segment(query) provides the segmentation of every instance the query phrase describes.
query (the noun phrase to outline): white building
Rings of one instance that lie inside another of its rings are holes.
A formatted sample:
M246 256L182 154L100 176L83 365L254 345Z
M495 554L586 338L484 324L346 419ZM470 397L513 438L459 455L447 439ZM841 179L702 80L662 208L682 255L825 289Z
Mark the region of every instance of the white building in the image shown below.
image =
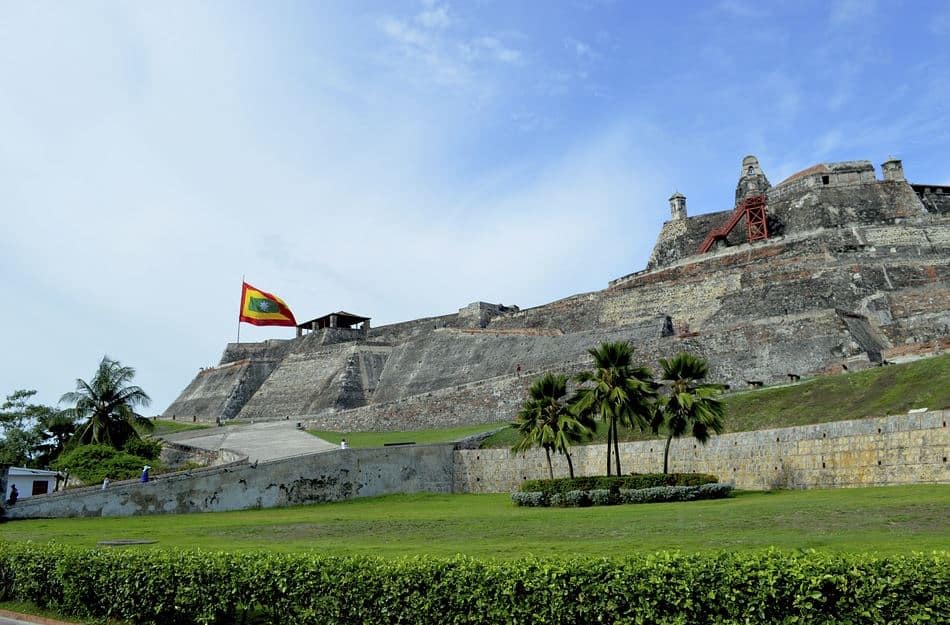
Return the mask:
M4 503L9 499L12 486L15 485L18 491L18 498L23 499L31 496L51 493L58 489L63 476L61 473L54 471L16 467L10 467L8 477L6 492L4 496Z

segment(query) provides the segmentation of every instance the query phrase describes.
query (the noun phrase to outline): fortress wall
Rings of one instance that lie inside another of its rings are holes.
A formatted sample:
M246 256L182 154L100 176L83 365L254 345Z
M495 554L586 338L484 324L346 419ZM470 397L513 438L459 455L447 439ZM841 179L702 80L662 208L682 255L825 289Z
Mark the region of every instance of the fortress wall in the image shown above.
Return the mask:
M712 379L743 388L748 380L776 383L787 382L787 374L808 375L826 370L830 365L863 356L863 347L851 333L848 324L832 309L812 314L776 319L682 337L659 336L657 324L639 328L640 336L622 330L589 332L585 336L545 337L554 340L583 339L574 345L572 356L565 350L558 359L524 367L520 376L509 370L507 374L432 390L343 411L293 416L299 420L306 420L308 428L344 432L397 430L406 431L512 421L524 400L532 380L546 370L571 375L592 366L586 350L605 340L630 340L634 346L636 361L657 369L659 360L685 350L709 359Z
M924 207L929 213L950 216L950 186L913 184L912 186L922 203Z
M646 267L648 271L664 267L684 258L697 254L699 248L705 238L711 230L720 226L727 222L733 209L697 215L683 220L672 221L665 224L655 245Z
M219 363L220 365L242 360L280 360L296 346L296 339L283 340L279 339L271 339L262 342L250 343L230 343L226 346Z
M868 180L861 172L846 172L832 175L839 178L853 175L853 179L833 181L827 186L820 184L820 175L804 178L769 190L768 210L770 235L791 235L823 228L838 228L845 225L886 223L894 220L925 216L927 212L911 185L905 182ZM667 222L662 229L647 266L648 271L668 266L689 257L705 258L709 255L698 256L698 249L710 231L725 224L732 213L732 209L690 217L684 220ZM733 246L747 242L744 222L739 224L727 238L727 244Z
M221 366L200 371L189 385L173 403L167 408L162 417L168 419L174 418L179 420L213 422L217 419L229 419L237 415L241 408L258 390L276 366L276 362L243 360Z
M285 358L240 412L239 419L272 420L334 408L340 396L345 368L354 348L352 344L321 346L291 354Z
M404 397L394 401L334 412L298 416L297 419L306 421L306 428L342 432L377 431L409 431L511 421L525 397L532 378L529 374L518 375L512 374L456 386L442 388L421 394Z
M427 445L409 447L337 450L252 465L246 463L160 476L145 484L132 481L114 484L104 491L96 487L23 499L5 511L8 518L129 516L147 514L230 511L325 502L361 497L424 492L451 493L453 481L453 445Z
M368 339L372 341L388 343L400 342L418 334L428 332L436 329L459 326L458 313L453 313L446 315L419 319L371 328L368 334Z
M923 483L950 483L950 465L947 458L950 447L950 432L947 427L950 410L921 413L714 436L705 447L688 438L673 440L670 451L670 471L711 473L741 489L857 487ZM514 454L508 449L458 450L455 454L455 492L510 492L516 490L524 479L542 479L548 477L544 452L536 449L524 454ZM662 472L664 440L621 443L621 466L624 473ZM606 450L604 444L573 447L572 456L576 475L601 475L605 474ZM555 477L568 477L567 463L561 455L553 458Z
M743 324L699 333L694 336L678 337L671 346L656 345L665 352L655 357L668 357L680 351L687 351L709 360L711 379L743 389L748 379L771 384L787 382L789 373L803 376L825 371L831 366L855 357L863 357L863 348L850 332L848 326L834 310L824 310L805 314L763 319L751 324ZM647 355L642 348L638 352L642 358Z
M560 364L584 358L588 350L604 340L626 340L634 343L660 337L663 333L666 318L641 319L637 322L608 330L589 330L564 335L471 333L463 331L439 330L427 335L414 338L394 348L387 362L374 397L376 403L388 402L436 389L450 387L473 381L517 373L519 365L522 371L556 369Z
M324 502L397 493L504 492L514 491L523 480L547 477L543 451L538 450L516 455L505 449L455 450L453 445L425 445L421 446L339 450L250 465L245 462L157 477L145 485L132 480L114 484L104 492L96 486L23 499L5 511L8 518L84 517L239 510ZM948 411L931 412L714 436L705 447L686 437L671 444L671 472L708 472L743 489L837 487L950 482ZM622 443L621 452L623 472L661 472L664 440ZM604 473L605 445L575 446L572 451L576 475L600 475ZM562 457L554 456L555 476L567 476L567 467Z
M487 327L491 329L555 329L566 333L581 332L592 328L599 313L601 302L600 293L587 293L566 298L540 306L526 309L511 313L505 313L491 319Z

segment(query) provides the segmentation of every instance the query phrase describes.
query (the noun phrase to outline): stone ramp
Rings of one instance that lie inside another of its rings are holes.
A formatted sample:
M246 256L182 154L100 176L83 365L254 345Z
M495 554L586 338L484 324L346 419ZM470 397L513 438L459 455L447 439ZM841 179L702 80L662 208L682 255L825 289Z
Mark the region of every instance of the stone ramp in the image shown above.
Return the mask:
M336 445L325 441L296 428L296 423L289 420L241 425L231 425L212 429L183 432L166 438L180 444L213 451L225 449L247 457L249 462L266 461L338 449Z

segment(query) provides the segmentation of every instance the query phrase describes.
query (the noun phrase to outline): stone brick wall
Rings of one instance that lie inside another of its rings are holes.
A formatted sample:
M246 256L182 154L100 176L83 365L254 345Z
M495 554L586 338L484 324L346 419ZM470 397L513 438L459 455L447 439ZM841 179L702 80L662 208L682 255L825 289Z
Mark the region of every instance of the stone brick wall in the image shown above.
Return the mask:
M898 181L875 181L868 161L824 165L771 189L769 212L782 234L754 244L743 243L740 231L725 246L700 256L693 253L708 230L727 213L697 216L668 223L657 249L649 269L614 280L606 290L576 295L525 310L477 301L456 313L343 334L323 332L288 341L229 345L221 363L249 363L239 376L223 369L212 374L199 374L165 414L197 415L204 420L223 418L311 420L349 432L360 426L410 429L510 419L520 386L504 378L518 371L567 371L602 340L632 341L640 359L651 365L684 349L708 358L717 381L736 385L752 379L767 383L784 380L787 373L807 375L880 359L900 347L910 353L945 347L950 337L950 217L924 208L917 194L939 195ZM479 397L471 385L481 380L487 393Z
M145 484L134 481L115 483L105 491L92 487L24 499L5 511L8 518L127 516L148 514L224 511L275 507L399 493L435 492L448 493L452 489L453 445L425 445L427 446L339 450L250 465L245 462L212 468L159 476Z
M338 450L249 465L245 459L221 466L158 476L146 485L133 480L113 483L105 492L94 486L25 499L6 511L8 518L107 516L235 510L283 506L398 493L507 492L515 490L522 480L548 477L543 453L539 450L517 455L506 449L455 449L453 445L425 445L408 447ZM670 471L710 473L742 489L841 487L923 483L950 483L950 436L947 425L949 410L715 436L705 447L688 438L675 440L671 446ZM662 471L663 439L621 444L622 469L625 473ZM604 474L605 445L575 446L572 453L577 476ZM566 461L555 455L555 476L567 476Z
M189 421L214 422L217 418L226 419L236 417L244 405L251 399L278 364L277 360L255 360L245 359L202 370L176 400L163 413L162 418Z
M852 487L923 483L950 483L950 431L947 426L950 410L827 423L814 425L727 434L713 437L705 447L690 438L673 440L670 452L670 470L674 472L701 472L716 475L720 480L745 489ZM507 492L516 490L523 480L547 478L547 468L543 450L516 455L506 449L458 450L455 456L455 492ZM621 466L624 473L662 472L664 440L621 443ZM604 475L607 454L604 444L574 447L572 455L576 475ZM565 477L569 474L564 457L554 456L555 477Z

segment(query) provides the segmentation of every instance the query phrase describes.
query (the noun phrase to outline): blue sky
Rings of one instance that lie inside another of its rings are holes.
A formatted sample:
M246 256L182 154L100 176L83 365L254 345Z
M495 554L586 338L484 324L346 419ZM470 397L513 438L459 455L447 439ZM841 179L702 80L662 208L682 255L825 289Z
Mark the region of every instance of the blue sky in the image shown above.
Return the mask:
M0 2L0 273L9 302L0 311L5 357L0 363L0 394L31 387L51 404L80 377L89 378L103 353L138 368L138 381L155 400L148 414L161 412L201 367L216 363L226 342L234 340L241 277L284 298L302 321L340 308L373 317L374 325L451 312L475 300L530 306L604 287L611 278L643 268L676 189L687 195L690 214L729 209L741 158L755 153L772 183L817 162L868 158L877 166L892 154L903 159L909 180L950 185L950 3L893 1L652 3L588 0L439 2ZM290 337L292 329L242 327L242 340Z

